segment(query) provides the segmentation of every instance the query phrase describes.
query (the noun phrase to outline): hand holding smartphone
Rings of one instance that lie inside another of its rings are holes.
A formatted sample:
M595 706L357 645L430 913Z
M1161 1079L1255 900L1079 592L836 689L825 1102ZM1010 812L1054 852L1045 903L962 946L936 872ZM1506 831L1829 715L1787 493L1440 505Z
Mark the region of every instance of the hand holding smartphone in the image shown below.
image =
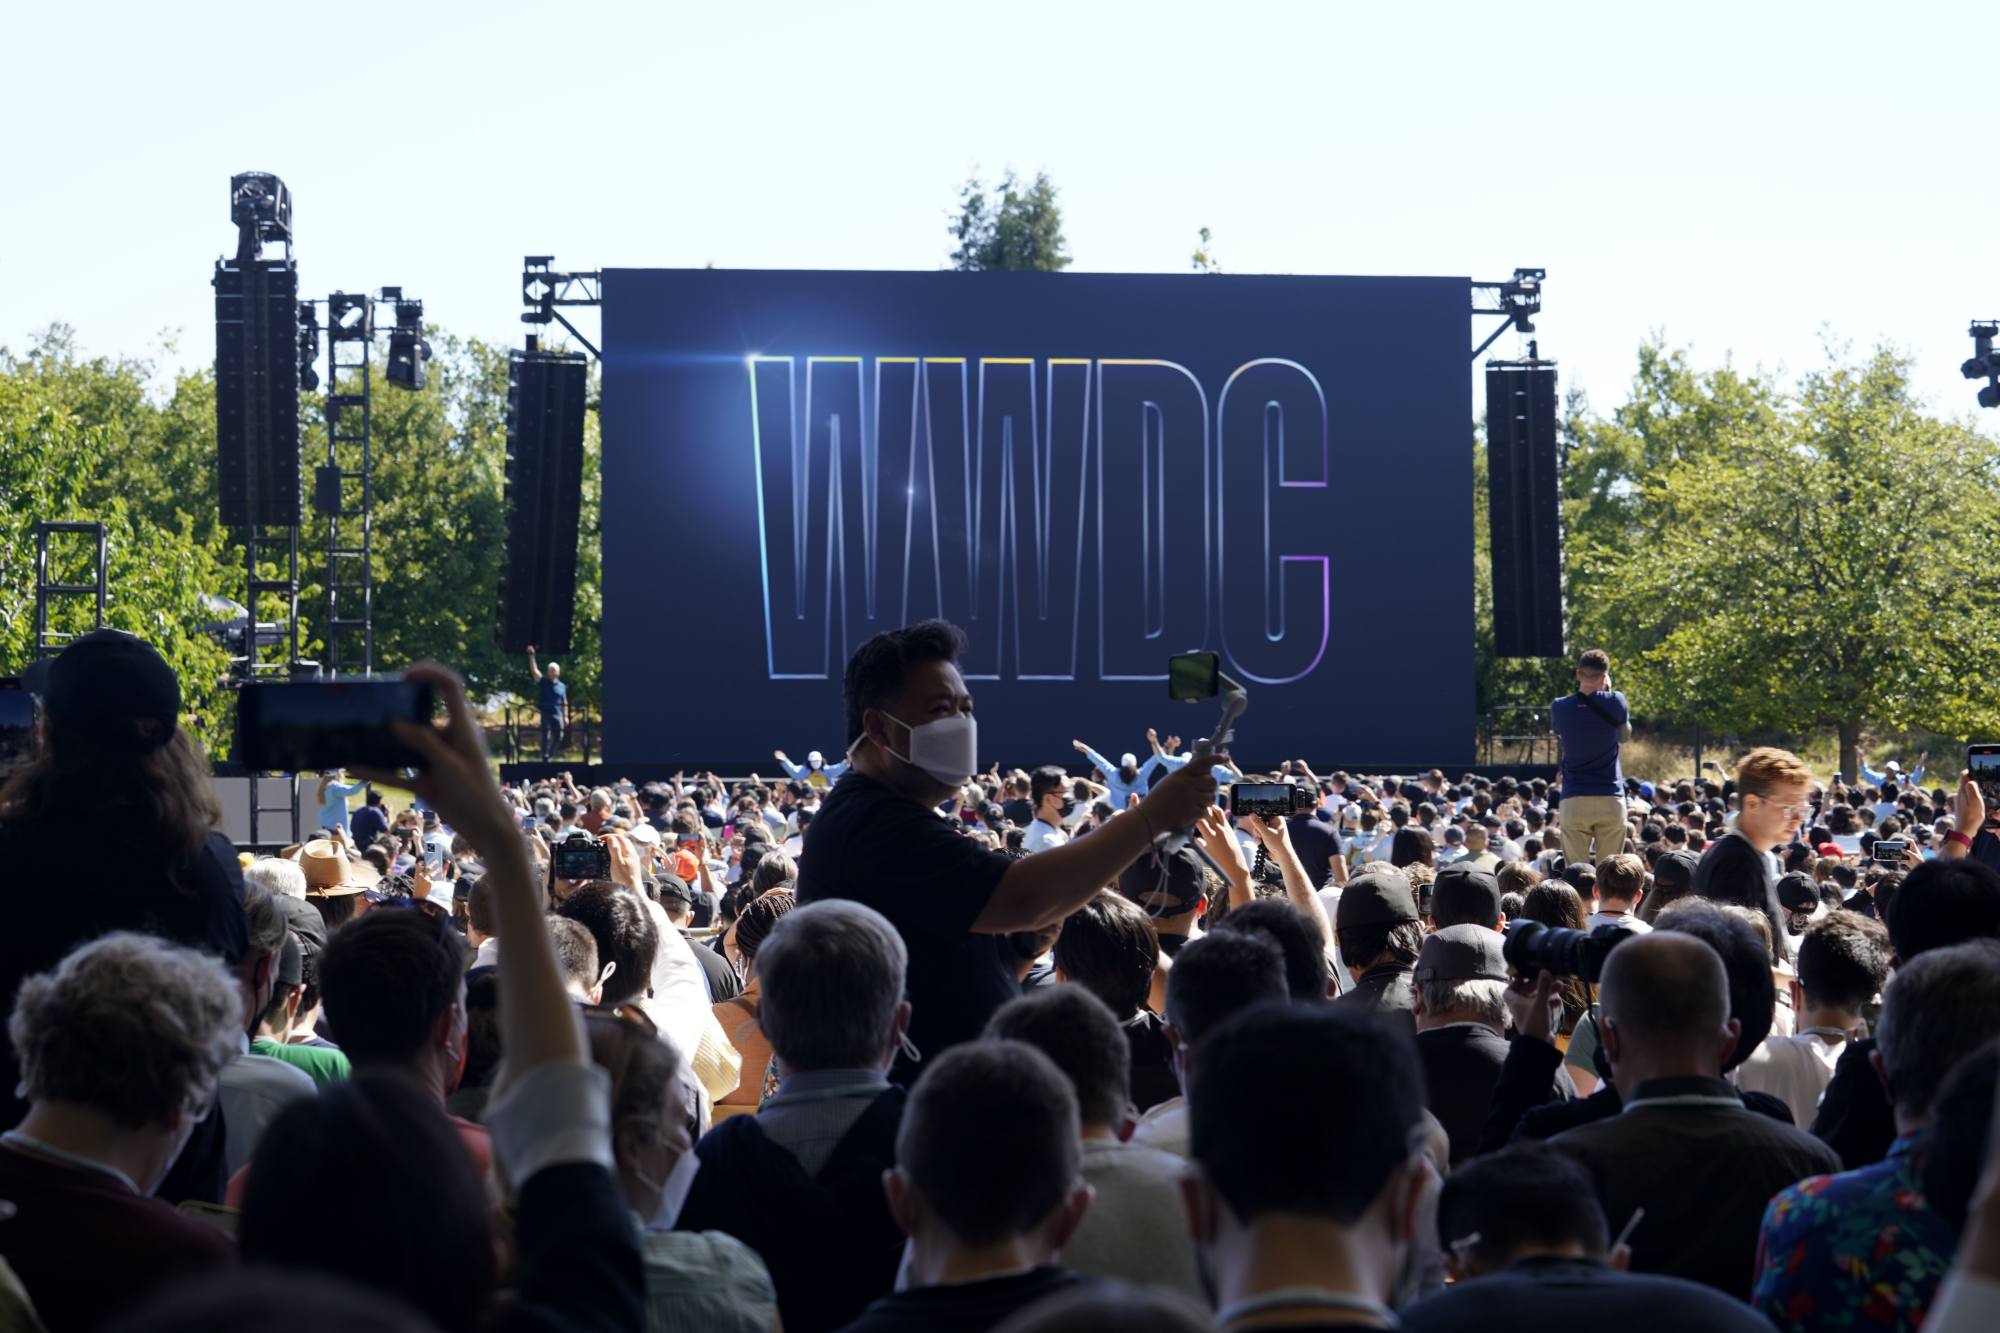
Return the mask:
M249 769L260 772L329 771L339 767L400 770L421 768L421 757L395 735L391 725L397 721L430 723L436 708L431 684L394 675L329 681L286 681L246 684L239 693L236 757Z

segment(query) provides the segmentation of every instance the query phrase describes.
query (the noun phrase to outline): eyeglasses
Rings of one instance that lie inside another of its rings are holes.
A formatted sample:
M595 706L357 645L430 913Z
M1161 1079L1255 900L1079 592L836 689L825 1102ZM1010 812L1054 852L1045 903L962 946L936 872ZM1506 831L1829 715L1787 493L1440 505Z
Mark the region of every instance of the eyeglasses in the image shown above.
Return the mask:
M1776 807L1776 812L1782 816L1802 823L1810 820L1814 812L1814 806L1808 803ZM1760 801L1770 804L1769 798L1757 796Z

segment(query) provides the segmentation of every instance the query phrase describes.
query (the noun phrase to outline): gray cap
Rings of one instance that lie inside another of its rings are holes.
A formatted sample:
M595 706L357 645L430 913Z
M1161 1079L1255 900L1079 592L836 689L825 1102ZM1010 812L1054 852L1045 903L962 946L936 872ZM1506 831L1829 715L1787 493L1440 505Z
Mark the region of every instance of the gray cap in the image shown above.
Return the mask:
M1497 931L1478 925L1465 924L1445 927L1425 939L1416 965L1415 980L1420 983L1483 979L1507 981L1509 976L1503 953L1503 936Z

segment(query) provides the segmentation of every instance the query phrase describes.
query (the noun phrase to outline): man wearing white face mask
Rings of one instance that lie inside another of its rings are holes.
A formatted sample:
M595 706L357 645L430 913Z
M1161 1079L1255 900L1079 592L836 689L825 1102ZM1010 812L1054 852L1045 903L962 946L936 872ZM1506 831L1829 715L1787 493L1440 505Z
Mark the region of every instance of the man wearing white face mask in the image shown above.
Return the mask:
M935 812L977 769L977 732L972 699L954 662L965 642L962 632L945 621L927 621L873 637L847 663L844 690L851 771L826 797L801 864L798 901L850 898L874 907L895 925L909 951L910 1039L926 1055L978 1037L991 1014L1020 991L1004 935L1053 926L1086 903L1159 838L1190 826L1214 799L1213 757L1199 757L1155 785L1138 807L1121 812L1088 837L1015 861L962 836ZM897 1081L912 1082L918 1067L905 1056L893 1072Z

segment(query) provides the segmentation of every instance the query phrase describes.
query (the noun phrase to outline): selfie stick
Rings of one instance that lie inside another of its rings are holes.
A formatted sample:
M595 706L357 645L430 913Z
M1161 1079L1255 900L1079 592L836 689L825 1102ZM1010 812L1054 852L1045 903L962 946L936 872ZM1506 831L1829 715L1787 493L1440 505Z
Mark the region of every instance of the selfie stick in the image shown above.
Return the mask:
M1209 737L1195 740L1192 749L1193 755L1198 758L1213 754L1218 747L1232 743L1234 724L1247 709L1247 690L1239 683L1218 669L1215 677L1221 686L1222 711L1217 727ZM1154 843L1161 856L1172 856L1191 844L1192 833L1190 829L1166 834ZM1193 850L1220 875L1225 872L1197 845Z

